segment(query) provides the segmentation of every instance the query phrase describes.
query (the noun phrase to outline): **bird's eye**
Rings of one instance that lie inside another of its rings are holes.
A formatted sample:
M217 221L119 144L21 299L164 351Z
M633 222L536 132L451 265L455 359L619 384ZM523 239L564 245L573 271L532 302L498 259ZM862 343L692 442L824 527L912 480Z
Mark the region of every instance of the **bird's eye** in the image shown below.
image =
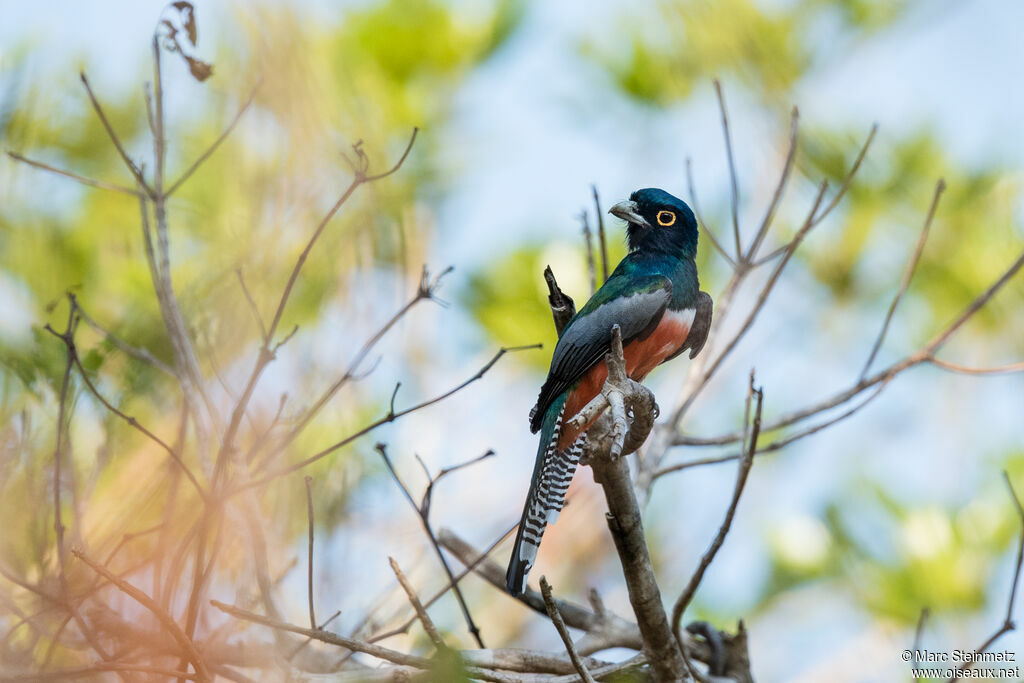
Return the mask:
M672 226L676 220L676 214L670 211L663 210L658 212L656 217L658 224L665 227Z

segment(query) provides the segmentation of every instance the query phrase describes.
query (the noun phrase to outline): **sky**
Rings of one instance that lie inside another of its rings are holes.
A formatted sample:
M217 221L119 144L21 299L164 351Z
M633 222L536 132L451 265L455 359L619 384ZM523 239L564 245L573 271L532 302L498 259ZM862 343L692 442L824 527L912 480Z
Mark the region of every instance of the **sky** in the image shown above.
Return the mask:
M430 260L458 268L449 285L456 292L474 265L526 240L568 247L578 244L577 215L596 183L607 205L646 185L684 193L684 159L693 158L704 206L725 198L728 180L710 77L691 104L656 113L617 98L573 48L584 35L614 40L623 5L607 2L531 3L523 27L456 93L454 118L442 136L445 167L458 178L438 208L438 235ZM769 530L790 529L806 546L819 528L822 505L865 471L909 499L937 506L962 505L999 475L992 456L1020 442L1019 416L1024 408L1019 378L974 379L948 376L924 367L901 378L858 416L755 467L733 531L701 590L701 600L741 616L767 576L762 556ZM1018 181L1024 164L1024 137L1019 134L1024 102L1022 87L1024 3L990 1L969 3L935 2L874 40L840 47L799 86L795 99L804 122L840 123L865 132L878 121L880 146L923 124L934 127L951 155L969 165L995 156ZM449 524L481 545L517 519L535 445L524 418L535 396L537 379L506 363L440 411L391 427L380 436L409 453L413 444L435 471L500 443L499 456L464 473L461 496L441 497L435 513L439 526ZM725 378L702 399L712 404L738 400L748 368L756 360L769 405L787 409L852 380L878 327L877 313L832 315L798 275L783 282L764 318L725 367ZM26 45L31 72L46 78L86 63L98 91L137 90L148 36L163 3L134 1L29 3L0 0L0 80ZM885 659L909 634L862 618L849 595L831 595L827 586L814 586L782 599L750 626L752 659L763 681L792 676L792 661L805 661L804 680L868 680L903 671L899 662ZM663 553L678 555L683 566L694 564L719 523L735 471L726 466L693 471L659 485L649 508ZM435 375L421 378L419 388L446 385L454 377L467 376L494 352L462 311L447 309L419 312L396 330L395 350L417 337L440 349ZM727 83L741 187L755 199L742 217L748 226L759 218L781 155L764 134L765 119ZM368 493L362 510L369 534L329 540L324 565L375 552L376 533L393 532L400 547L388 550L427 572L430 559L412 547L419 534L413 518L393 526L390 515L402 503L386 485ZM998 622L1004 604L998 597L981 622L936 625L936 633L973 644ZM980 434L956 418L943 398L951 392L990 415L991 428ZM198 2L202 41L215 52L218 21L229 20L229 5ZM454 437L449 415L491 422L488 439ZM30 324L12 287L0 281L0 304L20 326ZM567 529L602 523L585 500L562 516ZM391 579L376 567L352 572L369 597ZM655 393L672 391L686 371L681 364L651 376ZM317 21L333 22L338 15L327 1L304 3ZM479 519L462 519L457 501L488 501ZM806 331L819 329L839 341L825 348L808 346ZM389 385L402 369L384 362L371 382ZM709 425L696 421L692 430L703 435L730 428L725 421ZM324 601L343 601L340 579L327 584ZM608 602L626 612L623 590L608 586ZM994 595L1003 596L1010 565L993 577ZM293 369L284 361L266 377L270 386ZM807 652L838 652L835 663L801 655ZM1024 637L1011 636L1005 647L1024 651ZM860 661L858 670L824 668ZM557 565L557 557L542 552L541 562ZM342 325L339 311L324 328ZM882 362L901 350L887 347ZM883 533L866 522L865 534ZM749 304L753 286L740 295ZM533 634L534 645L551 634ZM898 281L898 268L885 276ZM567 260L554 269L571 270Z

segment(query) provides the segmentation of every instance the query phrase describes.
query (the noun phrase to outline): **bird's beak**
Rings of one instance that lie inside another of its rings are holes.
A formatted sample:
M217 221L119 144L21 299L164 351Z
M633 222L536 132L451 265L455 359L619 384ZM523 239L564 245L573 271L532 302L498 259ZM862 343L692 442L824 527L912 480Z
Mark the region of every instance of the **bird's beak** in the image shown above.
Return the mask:
M609 209L609 213L628 222L647 227L651 225L637 212L638 208L636 202L630 200L626 200L616 204Z

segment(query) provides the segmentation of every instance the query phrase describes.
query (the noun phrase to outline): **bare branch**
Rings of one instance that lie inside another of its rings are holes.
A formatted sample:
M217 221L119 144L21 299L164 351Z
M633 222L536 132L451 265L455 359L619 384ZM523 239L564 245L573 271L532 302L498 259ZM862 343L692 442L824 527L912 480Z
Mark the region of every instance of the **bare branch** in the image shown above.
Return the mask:
M418 127L414 127L410 138L405 149L399 159L391 168L384 172L379 174L365 176L364 181L369 182L376 181L391 175L398 171L404 163L409 155L415 142L419 129Z
M364 343L347 367L343 375L325 391L292 427L279 443L274 444L276 451L280 453L297 438L334 395L351 380L356 379L359 368L367 356L382 338L421 301L433 300L443 278L453 269L449 266L431 279L425 265L421 274L421 283L413 297ZM258 443L255 449L264 448L264 444ZM254 457L256 450L249 457Z
M207 496L204 490L178 453L153 433L143 426L133 417L126 414L119 410L103 397L90 379L77 354L77 348L73 338L57 332L47 324L44 329L63 341L68 348L69 356L79 371L79 374L94 397L109 411L113 413L165 450L170 456L182 469L205 502ZM73 295L70 295L73 310L75 306Z
M452 585L452 589L461 609L469 631L480 648L484 648L479 629L473 619L464 597L438 541L429 520L429 507L422 508L417 506L409 490L399 476L388 455L384 444L378 443L375 448L380 454L392 477L406 499L416 512L422 526Z
M151 598L139 589L118 577L101 565L93 561L80 550L71 550L75 556L126 594L151 612L174 639L193 665L199 680L212 680L203 658L192 641L183 631L173 618L166 612Z
M924 627L930 613L929 607L925 607L921 610L918 622L916 627L912 650L912 660L916 659L917 654L921 649ZM920 676L915 674L914 679L915 683L920 682Z
M551 587L543 575L540 579L540 585L547 612L561 638L572 663L584 683L596 683L592 676L576 651L571 637L563 619L553 598Z
M591 295L595 292L597 288L595 259L594 261L593 240L591 230L589 224L587 211L584 209L580 212L579 219L580 217L585 250Z
M122 340L95 321L76 301L77 311L82 320L99 333L114 346L129 356L146 363L170 376L175 377L174 370L146 349L133 346Z
M265 485L269 482L297 471L323 458L351 442L381 426L392 422L406 415L442 401L483 377L506 353L541 348L540 344L516 347L503 347L474 375L455 387L439 395L405 409L395 411L393 399L387 414L334 444L296 463L276 470L263 477L248 482L225 494L225 497L230 497L244 490Z
M436 477L431 477L427 471L429 481L421 501L419 508L423 514L429 515L433 490L436 484L442 479L450 474L489 458L496 454L493 449L488 449L484 453L469 460L452 466L443 468ZM426 471L425 465L417 454L417 458Z
M601 259L602 275L602 284L608 279L609 273L609 264L607 251L605 227L598 192L595 184L591 186L595 207L595 213L597 224Z
M747 263L753 262L762 243L768 232L792 170L797 148L799 123L799 114L798 109L794 107L791 114L788 151L777 186L761 224L745 255L742 260Z
M247 610L215 600L210 600L210 604L216 608L236 618L266 626L275 629L304 635L309 638L373 656L383 660L395 663L424 669L429 667L429 660L416 656L403 653L376 645L338 635L325 630L311 629L297 626L251 612Z
M604 489L609 511L606 517L621 563L630 599L642 637L644 647L655 681L674 681L683 679L684 663L666 617L644 536L642 520L626 462L624 458L593 457L591 461L595 479Z
M700 227L704 229L705 234L707 235L716 251L735 269L737 263L725 249L717 239L704 220L701 214L699 207L692 170L691 158L686 158L686 172L691 200L691 204Z
M873 124L868 136L839 188L837 192L823 210L813 220L813 224L816 225L829 215L833 209L837 206L851 185L854 177L858 171L865 156L878 130L878 123Z
M878 128L877 122L872 128L859 153L844 179L842 184L836 193L820 214L814 217L812 221L812 227L817 226L838 204L850 187L853 179L858 171ZM789 243L781 246L753 263L754 268L760 266L785 253L789 247Z
M1024 371L1024 362L1013 363L995 367L987 368L978 368L970 367L945 361L934 357L927 359L927 362L940 368L951 372L970 375L985 375L1006 374Z
M1012 485L1007 472L1003 470L1003 476L1021 524L1021 529L1012 583L1003 622L1000 626L988 639L974 650L975 655L985 652L999 639L1008 632L1015 630L1016 626L1013 620L1013 611L1024 563L1024 507ZM960 665L957 672L949 679L950 683L960 679L963 672L972 668L977 659L969 658Z
M266 327L258 308L245 282L241 268L236 268L235 272L240 285L247 302L252 312L253 316L259 327L262 341L265 345L269 343Z
M147 674L170 678L178 678L190 680L201 680L198 674L182 671L178 671L136 664L108 661L110 662L97 662L89 666L51 671L41 671L36 673L16 674L9 677L5 675L4 681L26 683L43 683L48 681L77 680L88 679L105 672L114 672L122 674L133 673Z
M710 546L702 557L698 567L674 605L672 617L673 632L681 648L684 647L681 636L681 620L686 608L690 603L708 568L720 549L729 531L757 449L757 442L760 431L763 399L763 388L754 389L752 372L748 397L752 395L756 396L756 406L748 443L738 469L733 495L724 519Z
M244 114L251 105L262 83L262 77L253 88L248 98L225 129L206 151L201 154L193 163L164 193L165 198L171 196L218 148L234 129Z
M554 600L567 625L585 631L591 638L589 647L578 646L578 651L584 654L612 647L626 647L637 650L643 647L638 627L633 623L609 611L600 614L580 605L558 599ZM505 570L487 556L493 547L482 553L447 529L441 529L438 541L467 567L475 569L478 575L506 595L505 584ZM515 598L539 614L546 614L545 601L540 593L528 588Z
M269 341L276 333L285 309L303 266L316 243L330 221L356 190L363 184L385 178L398 170L406 159L416 138L418 129L414 128L412 135L404 152L397 162L386 172L375 175L367 175L361 170L357 170L355 177L318 224L294 265L280 297L271 322L267 329L266 339L255 362L246 385L234 408L222 441L217 460L220 464L226 455L234 446L234 440L246 408L258 381L263 371L273 358L273 354L268 347Z
M755 452L755 456L776 451L796 441L816 433L850 417L879 396L891 380L885 380L879 384L875 391L861 402L844 412L834 417L785 437L760 448ZM693 460L666 467L656 472L652 478L656 479L664 475L699 466L722 463L740 459L744 455L742 452L732 454ZM741 433L715 439L724 443L738 440L743 437Z
M314 561L314 513L311 488L312 484L312 476L307 476L304 478L307 502L308 532L308 571L307 575L308 597L308 605L310 621L310 628L314 629L318 629L314 607Z
M940 179L937 183L931 204L928 211L917 243L913 253L906 264L900 286L892 300L885 317L880 332L873 345L858 379L863 379L867 374L884 340L892 319L901 300L908 289L916 267L920 260L930 231L930 227L942 194L946 187L944 179Z
M823 181L804 223L788 246L784 257L779 261L740 328L733 336L706 369L696 385L672 416L672 424L677 424L724 361L750 329L767 300L784 269L804 238L813 226L813 217L822 200L828 184Z
M389 557L389 563L399 583L407 595L408 599L428 636L438 650L443 650L447 648L436 626L431 619L413 587L406 577L393 557Z
M80 78L87 92L88 96L97 115L116 149L139 185L144 189L149 196L153 196L153 191L146 182L139 167L127 154L120 140L112 127L94 93L84 72L80 72Z
M325 630L308 629L267 617L212 599L209 603L221 611L237 618L269 627L276 630L301 634L316 640L373 656L399 665L410 666L420 669L430 669L431 660L403 653L376 645L338 635ZM468 665L467 672L471 677L498 683L516 683L520 678Z
M740 231L738 217L739 193L735 162L732 148L728 117L721 85L717 78L713 80L714 86L721 114L722 124L731 182L731 211L735 244L736 262L744 262L744 257L742 250Z
M7 155L15 160L45 171L69 178L85 185L99 189L113 191L134 196L140 195L136 190L117 184L90 178L68 171L54 167L44 163L27 158L20 154L12 151L7 151Z

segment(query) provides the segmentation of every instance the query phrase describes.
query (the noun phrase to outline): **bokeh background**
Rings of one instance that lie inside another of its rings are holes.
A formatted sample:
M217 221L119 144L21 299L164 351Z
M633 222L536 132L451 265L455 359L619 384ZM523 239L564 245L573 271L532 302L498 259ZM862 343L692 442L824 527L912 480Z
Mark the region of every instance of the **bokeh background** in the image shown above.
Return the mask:
M426 595L446 580L414 517L372 446L382 440L414 491L427 484L415 454L435 472L494 448L497 455L444 480L435 493L433 520L484 548L518 519L536 447L526 422L555 340L540 272L547 263L579 303L590 294L578 214L592 210L591 183L607 206L640 187L659 186L689 200L684 161L691 158L703 215L719 237L729 237L729 180L712 77L721 79L728 103L739 179L741 221L750 235L768 205L785 153L790 109L798 105L802 124L796 170L768 246L773 248L796 230L822 177L837 185L875 121L880 129L848 196L798 253L755 327L687 418L685 432L707 437L738 428L750 368L764 387L766 417L800 407L855 382L911 251L939 176L948 184L920 267L881 352L882 363L918 348L1002 272L1024 245L1021 4L1003 2L771 0L652 2L365 2L197 3L200 57L214 64L214 77L198 84L176 58L165 59L171 176L207 147L262 78L254 105L225 144L170 202L173 275L211 390L225 411L240 391L258 347L258 333L233 273L239 267L267 316L306 238L351 177L342 157L358 139L378 169L398 158L414 125L422 131L404 168L385 181L361 188L327 230L304 271L281 328L300 327L259 384L246 439L270 423L286 391L285 416L296 414L344 370L364 340L413 294L421 266L455 267L440 292L448 307L423 302L399 323L362 367L374 371L337 396L288 454L297 461L385 412L396 381L402 406L468 379L501 346L544 342L544 349L507 355L484 379L444 402L387 426L310 467L317 514L316 592L319 613L343 612L332 628L349 633L371 612L382 627L408 615L386 561L394 555ZM963 377L925 366L904 373L862 412L826 431L756 461L733 528L690 612L730 631L744 618L757 680L908 680L899 652L910 645L922 606L932 609L923 640L928 649L974 648L1002 622L1020 527L1000 471L1024 492L1024 385L1021 376ZM5 157L0 163L0 561L11 574L42 582L53 570L52 459L63 349L41 326L64 326L67 290L120 337L173 360L143 259L136 201L37 171ZM152 78L150 39L163 2L3 3L0 31L0 136L3 147L93 177L130 182L77 80L84 69L134 158L149 158L142 83ZM158 524L168 467L164 458L75 384L67 512L72 542L109 550L125 532ZM666 600L680 591L721 521L734 482L733 464L692 468L659 480L646 510L648 533ZM593 585L620 614L630 610L603 517L603 501L587 470L578 473L566 511L547 535L534 575L546 574L558 593L581 601ZM104 392L158 433L173 434L180 400L167 376L130 359L83 327L81 349ZM294 623L305 621L305 510L303 477L296 473L260 497L283 603ZM948 360L986 367L1024 358L1024 279L1017 277L942 352ZM465 592L487 643L559 650L551 624L474 577ZM0 592L4 656L32 662L47 646L47 621L12 628L32 601L9 582ZM226 565L209 590L226 601L253 591L243 556L226 546ZM703 288L716 295L729 277L728 267L702 238L699 256ZM446 597L431 612L455 643L471 645L455 601ZM682 383L687 362L678 360L650 377L657 396L673 397ZM430 649L416 628L388 644L405 650ZM152 551L154 535L125 550L123 567ZM624 254L619 224L607 222L613 258ZM671 463L708 455L715 449L679 448ZM1011 633L998 645L1024 654L1024 637ZM55 662L72 665L82 653L58 650ZM757 289L749 283L738 305L749 305Z

